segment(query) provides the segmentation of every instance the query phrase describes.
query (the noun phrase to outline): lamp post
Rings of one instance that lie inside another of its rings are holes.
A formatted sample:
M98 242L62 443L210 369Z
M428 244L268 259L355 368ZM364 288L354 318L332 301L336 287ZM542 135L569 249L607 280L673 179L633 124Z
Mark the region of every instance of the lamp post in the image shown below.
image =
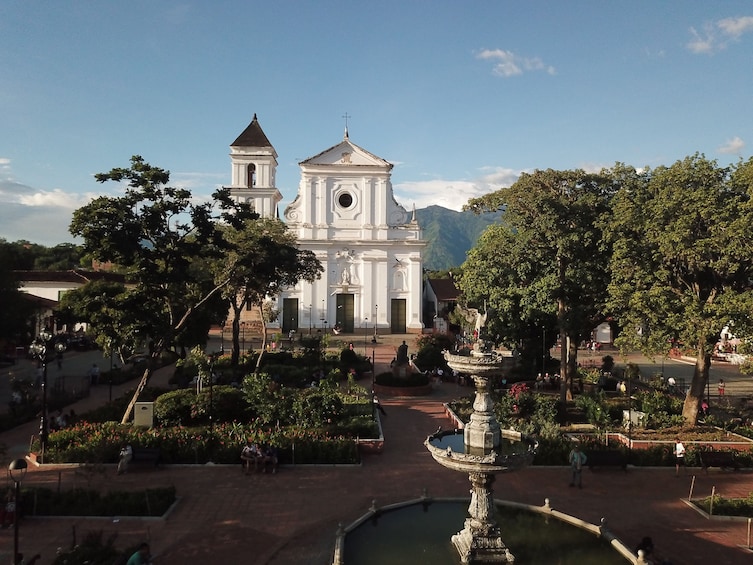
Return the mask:
M374 342L376 342L376 340L378 333L378 328L377 330L378 324L378 306L379 305L375 304L375 308L374 327Z
M40 422L40 463L44 463L45 455L47 444L49 425L48 421L47 392L47 364L54 359L56 353L62 354L66 347L64 343L56 339L51 330L46 328L41 330L38 336L32 343L30 347L30 351L34 358L38 359L42 365L42 379L41 383L42 393L42 406Z
M364 341L364 355L366 358L367 354L367 336L369 332L368 331L368 317L364 318L365 322Z
M110 366L108 375L109 395L109 402L112 402L112 394L113 384L112 380L113 376L113 356L112 339L110 339L108 343L110 362Z
M546 360L547 356L546 347L546 327L542 325L542 375L546 373Z
M312 331L312 319L313 313L312 304L310 304L309 307L309 335L311 335Z
M13 564L20 563L19 554L19 528L20 506L20 485L27 471L27 462L23 459L16 459L9 464L8 473L15 486L14 493L14 533Z
M632 458L632 429L633 425L632 418L632 374L628 371L627 376L628 410L629 414L628 429L628 463L630 463Z
M209 421L210 433L213 432L213 392L214 374L215 354L210 354L209 358L210 362L209 369Z

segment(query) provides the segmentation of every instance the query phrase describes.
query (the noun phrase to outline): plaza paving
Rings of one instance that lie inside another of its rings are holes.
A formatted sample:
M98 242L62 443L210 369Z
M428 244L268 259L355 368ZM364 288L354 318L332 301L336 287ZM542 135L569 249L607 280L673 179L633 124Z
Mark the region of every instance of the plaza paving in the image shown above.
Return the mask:
M31 468L24 483L66 488L90 484L103 489L142 489L147 487L175 485L181 501L165 521L120 518L96 519L27 519L22 522L20 548L26 554L42 553L41 563L51 563L57 548L71 546L74 529L77 541L88 531L101 529L106 536L118 534L117 546L150 540L157 564L191 564L196 563L325 564L331 561L334 534L339 523L348 524L366 512L374 499L379 506L418 497L425 487L432 496L468 496L468 478L436 465L421 442L440 425L448 427L441 403L469 390L445 383L428 398L381 398L388 415L382 420L387 444L382 454L366 456L359 467L283 467L278 475L243 475L239 466L168 466L160 470L137 469L123 476L116 476L114 465L108 466L105 475L88 479L69 466ZM695 474L695 495L708 494L714 486L724 496L746 496L753 488L753 474L747 471L731 472L690 470L689 475L675 478L673 468L585 471L583 490L569 489L567 467L531 468L497 478L495 497L539 505L548 497L553 507L594 523L605 517L611 530L629 546L634 546L643 536L652 535L657 553L677 564L708 563L745 563L753 561L753 555L740 547L746 543L746 523L706 520L683 503ZM36 421L0 435L0 441L10 446L12 455L24 450L37 427ZM77 413L107 401L107 386L94 387L92 395L75 406ZM376 350L376 363L385 365L393 358L395 339L382 338ZM0 562L10 560L12 529L0 530ZM90 365L92 353L78 354L83 370ZM162 370L154 378L154 383L166 382L170 371ZM114 396L133 386L132 382L114 389Z

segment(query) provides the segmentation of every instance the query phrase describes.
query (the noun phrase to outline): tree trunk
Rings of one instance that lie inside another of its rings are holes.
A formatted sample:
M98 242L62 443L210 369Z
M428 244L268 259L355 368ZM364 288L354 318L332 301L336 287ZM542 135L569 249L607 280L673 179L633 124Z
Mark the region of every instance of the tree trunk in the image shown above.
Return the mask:
M578 340L569 335L567 336L568 352L566 370L566 376L562 376L567 388L566 393L566 401L573 401L573 384L577 371L577 346Z
M231 366L235 367L239 364L240 348L240 340L239 336L240 332L240 325L238 317L234 315L231 325L232 330L231 331L232 352L231 353Z
M709 377L709 373L711 361L711 355L705 351L704 343L698 346L696 362L692 381L684 402L682 415L686 426L690 427L696 425L699 408L704 398Z
M149 359L148 363L134 394L127 407L121 420L121 424L127 424L134 409L135 405L141 393L148 383L150 377L155 363L161 354L161 350L154 352Z
M562 294L557 298L557 315L560 343L560 400L564 402L572 400L572 393L570 385L570 373L568 365L570 348L569 337L565 331L565 320L567 307ZM559 255L557 256L558 270L558 277L560 284L560 294L565 286L565 279L566 273L564 259Z
M262 340L261 349L257 361L254 372L258 374L261 364L262 358L266 350L267 340L266 322L265 321L263 307L263 303L261 300L258 305L260 317L262 328Z

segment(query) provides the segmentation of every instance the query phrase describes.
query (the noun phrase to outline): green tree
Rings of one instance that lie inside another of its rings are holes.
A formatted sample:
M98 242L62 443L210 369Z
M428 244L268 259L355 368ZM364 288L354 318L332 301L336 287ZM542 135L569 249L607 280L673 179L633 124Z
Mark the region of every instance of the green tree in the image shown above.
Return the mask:
M229 243L229 251L215 265L216 280L230 280L223 290L223 295L229 302L232 313L232 350L231 365L237 365L239 353L240 315L249 304L259 308L259 316L265 326L271 317L264 307L266 297L277 296L284 287L292 287L302 280L312 282L320 277L323 267L312 251L299 249L295 236L279 219L264 218L246 222L238 228L229 227L223 232ZM266 331L264 331L261 352L257 360L257 371L266 347Z
M10 250L4 246L0 245L0 302L1 306L0 311L0 354L6 346L28 343L31 337L33 312L34 312L32 302L27 299L30 298L19 290L19 282L11 267Z
M126 354L134 351L145 344L139 342L149 332L143 321L149 318L149 312L145 311L141 302L132 300L127 288L123 284L101 280L91 281L79 288L64 293L60 301L58 319L65 320L69 327L84 321L88 326L87 334L92 337L107 356L117 352L122 363Z
M751 243L753 176L753 160L722 168L716 162L697 154L665 167L639 172L620 164L612 172L614 179L621 187L614 200L613 217L605 229L614 248L611 264L612 281L609 287L609 305L620 321L623 331L616 342L623 348L639 349L649 354L666 353L672 340L678 339L697 353L694 376L683 406L683 417L686 425L694 425L708 379L712 352L722 328L732 321L736 332L749 335L753 308L753 247Z
M150 165L140 156L133 156L129 168L119 168L94 176L100 182L115 181L126 185L122 197L100 197L74 212L70 232L84 239L83 249L94 259L116 263L126 271L133 286L127 289L127 298L137 314L145 313L140 322L149 336L151 360L123 417L123 423L127 422L139 395L148 382L154 363L164 350L175 347L177 335L186 330L189 322L231 279L214 280L200 265L223 256L229 248L220 228L221 223L240 228L246 220L254 216L247 205L234 203L225 189L216 191L209 203L193 203L189 190L167 186L170 172Z
M495 311L488 328L491 335L499 334L502 341L511 346L523 343L524 350L537 346L548 336L547 347L554 341L556 327L562 341L561 368L563 379L562 398L572 398L571 384L577 368L577 343L588 335L603 307L608 281L607 267L609 251L603 244L600 222L609 211L609 200L613 192L612 183L606 175L588 173L582 170L558 171L549 169L522 175L513 185L469 202L468 207L478 213L504 209L502 223L489 227L469 255L459 279L459 284L468 303L481 304L484 300Z

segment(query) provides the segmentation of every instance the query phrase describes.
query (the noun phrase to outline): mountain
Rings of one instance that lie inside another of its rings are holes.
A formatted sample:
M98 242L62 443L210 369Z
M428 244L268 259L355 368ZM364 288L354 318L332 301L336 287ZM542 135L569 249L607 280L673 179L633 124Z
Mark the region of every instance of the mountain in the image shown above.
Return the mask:
M465 261L467 252L473 247L484 230L491 224L499 222L502 212L486 213L481 215L477 215L470 211L459 212L434 205L416 211L418 221L423 230L423 237L428 243L424 255L424 267L429 270L443 270L461 265Z

